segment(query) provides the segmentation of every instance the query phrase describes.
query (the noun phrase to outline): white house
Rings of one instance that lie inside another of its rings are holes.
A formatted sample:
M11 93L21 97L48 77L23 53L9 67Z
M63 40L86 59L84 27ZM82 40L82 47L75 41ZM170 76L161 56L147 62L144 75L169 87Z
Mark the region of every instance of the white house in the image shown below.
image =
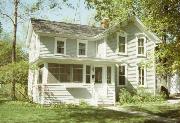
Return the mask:
M135 89L140 86L141 86L154 94L156 89L154 58L153 56L156 44L160 40L156 36L147 29L136 17L133 17L125 22L124 22L108 28L92 27L85 25L74 24L44 20L36 19L31 19L29 26L27 38L27 45L29 49L29 63L38 67L29 70L28 87L28 94L32 97L34 102L44 104L64 102L65 103L77 103L84 101L90 104L95 105L101 104L114 105L118 96L118 92L121 87L125 87L129 89ZM141 64L152 61L151 66L143 65Z

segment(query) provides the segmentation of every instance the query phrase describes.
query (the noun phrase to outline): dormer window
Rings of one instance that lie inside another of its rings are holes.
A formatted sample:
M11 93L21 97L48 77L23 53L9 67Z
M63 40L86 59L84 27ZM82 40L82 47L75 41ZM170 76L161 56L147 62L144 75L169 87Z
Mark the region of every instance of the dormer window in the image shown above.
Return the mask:
M87 41L78 41L77 48L77 52L78 56L87 56Z
M119 54L125 54L126 56L127 52L127 37L125 32L123 33L118 33L117 36L117 50Z
M56 38L55 41L55 54L66 54L66 43L65 39L61 38Z

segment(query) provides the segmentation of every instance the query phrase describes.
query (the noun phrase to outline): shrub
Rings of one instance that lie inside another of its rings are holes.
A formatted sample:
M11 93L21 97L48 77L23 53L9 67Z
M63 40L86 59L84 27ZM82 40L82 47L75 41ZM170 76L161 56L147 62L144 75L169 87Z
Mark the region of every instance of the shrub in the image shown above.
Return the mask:
M130 93L127 89L123 88L124 89L120 89L119 98L119 103L120 105L127 104L134 104L152 102L161 102L165 100L165 96L161 94L155 96L152 94L148 92L143 88L138 88L136 93Z
M121 90L120 88L119 97L119 103L122 104L128 103L132 103L133 99L131 98L133 97L131 93L127 90L128 89L123 88Z

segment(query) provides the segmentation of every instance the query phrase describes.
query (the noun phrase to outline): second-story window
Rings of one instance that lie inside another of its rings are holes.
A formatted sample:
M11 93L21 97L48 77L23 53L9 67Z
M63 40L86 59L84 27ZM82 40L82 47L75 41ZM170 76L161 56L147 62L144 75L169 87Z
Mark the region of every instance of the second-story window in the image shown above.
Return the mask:
M57 54L61 54L65 55L66 53L66 39L64 38L60 38L56 37L55 40L55 44L54 53Z
M127 54L127 37L125 32L121 32L123 33L118 33L117 36L117 40L118 44L117 45L118 53L123 54Z
M64 41L57 41L57 53L62 54L64 54Z
M78 52L77 52L79 56L86 56L87 54L87 42L85 41L78 41Z
M125 53L125 48L126 42L125 44L126 40L125 42L125 37L119 36L119 52L121 53Z
M145 53L145 42L144 38L139 38L138 41L138 54L140 55L144 55Z

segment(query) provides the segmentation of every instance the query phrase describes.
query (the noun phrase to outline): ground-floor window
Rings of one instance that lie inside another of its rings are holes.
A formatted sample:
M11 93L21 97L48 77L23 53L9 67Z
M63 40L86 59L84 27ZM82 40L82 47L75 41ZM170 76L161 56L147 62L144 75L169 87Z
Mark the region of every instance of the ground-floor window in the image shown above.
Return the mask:
M144 77L145 73L144 67L138 67L138 72L139 76L138 77L138 81L139 85L144 85L144 79L145 75Z
M126 81L126 66L124 65L120 65L119 68L119 85L125 85Z
M54 78L60 82L82 82L83 80L83 65L81 64L61 64L49 63L48 66L49 71Z
M107 68L107 83L111 83L111 67L109 65Z

